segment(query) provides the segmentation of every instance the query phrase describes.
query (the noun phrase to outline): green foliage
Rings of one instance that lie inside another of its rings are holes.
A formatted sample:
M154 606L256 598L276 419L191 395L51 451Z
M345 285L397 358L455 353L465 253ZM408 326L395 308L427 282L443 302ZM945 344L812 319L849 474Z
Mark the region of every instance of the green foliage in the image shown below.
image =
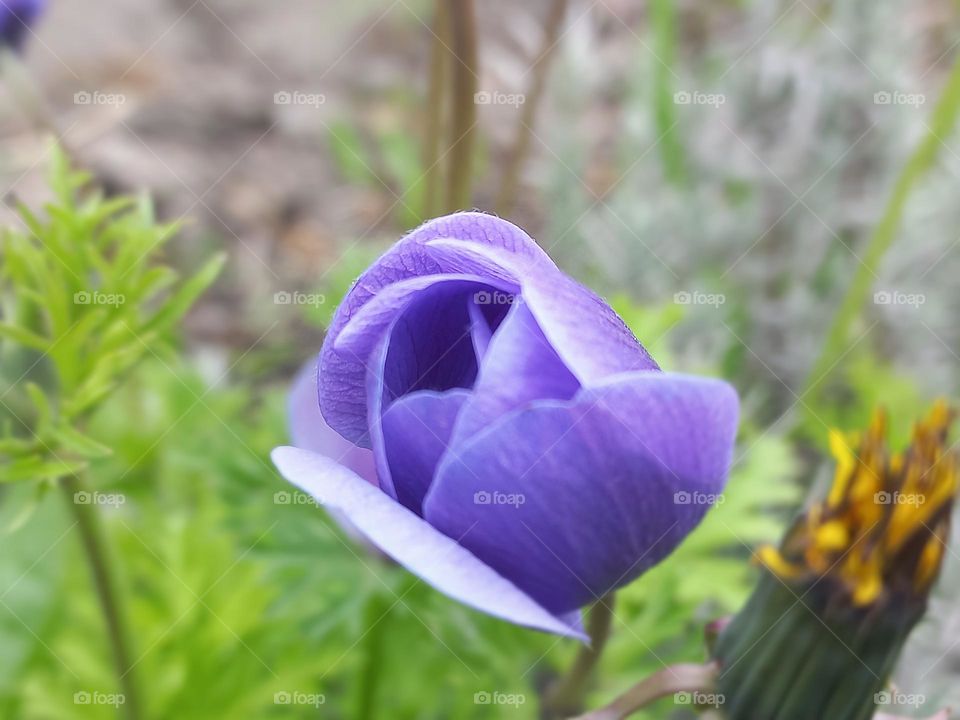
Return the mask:
M5 503L0 504L0 527L17 527L1 536L2 550L0 554L0 609L0 717L9 718L22 717L18 712L21 701L21 671L42 649L39 638L46 636L57 607L63 603L56 591L64 566L66 545L64 533L67 529L66 515L58 505L46 501L28 524L17 517L23 507L40 501L35 496L35 489L23 484L6 489Z
M115 565L122 569L141 676L150 679L145 692L149 718L271 717L284 718L317 717L314 706L275 705L276 692L324 696L323 717L355 719L370 692L369 717L488 718L474 693L495 690L527 694L515 717L533 719L537 714L530 683L549 662L554 638L504 624L454 603L350 538L315 505L290 501L293 495L266 460L270 448L284 441L284 390L276 387L256 401L246 389L211 387L190 367L153 360L145 363L91 418L90 430L112 437L117 451L94 466L100 492L122 494L127 502L105 517ZM102 626L83 562L69 556L68 573L37 578L56 604L55 621L42 629L43 644L21 631L20 643L30 641L30 665L10 676L23 717L44 719L112 717L113 707L77 708L72 701L75 692L116 692ZM62 521L44 526L41 550L70 526ZM373 683L363 681L372 662L382 666ZM130 407L142 409L139 423L128 423ZM42 512L57 510L52 496L43 501ZM63 550L78 553L68 531Z
M670 368L673 364L672 353L669 346L669 333L684 320L685 306L673 303L656 306L640 306L624 295L618 295L611 299L610 305L622 318L661 367Z
M144 356L163 354L170 332L202 292L216 279L225 257L216 255L193 276L182 280L174 269L157 262L161 248L176 233L176 226L156 224L148 201L129 198L108 198L87 188L88 176L70 169L63 153L56 152L49 181L55 197L41 216L22 206L18 209L23 229L6 228L0 234L0 374L5 390L0 400L0 482L31 480L48 481L83 470L91 460L108 455L110 448L83 432L85 418Z
M908 441L913 423L920 417L929 402L913 379L899 372L888 363L866 351L851 354L832 382L835 401L816 406L816 413L807 413L799 430L823 449L827 447L827 427L833 427L848 430L859 430L868 426L873 412L878 406L888 409L892 447L902 447Z
M368 140L352 123L342 121L332 124L328 131L328 145L334 161L344 179L357 185L368 187L379 192L386 190L393 208L393 213L401 227L412 228L426 219L422 213L424 198L424 169L421 165L419 145L407 129L399 128L380 129Z
M653 39L657 60L653 67L653 93L652 102L657 135L661 138L660 151L666 179L675 184L685 184L687 171L684 145L677 127L678 123L672 78L677 76L673 70L678 43L677 11L672 0L655 0L651 5L651 24L653 32Z
M822 381L835 364L841 362L848 351L847 345L853 329L860 320L881 262L898 235L908 201L923 177L934 165L946 146L943 139L951 135L960 117L960 63L954 62L940 96L930 115L929 124L923 123L926 131L901 170L865 250L840 306L837 310L822 348L810 374L807 391L816 401L823 393Z
M385 248L374 244L356 243L347 246L340 255L338 261L323 277L319 288L325 296L325 302L321 304L303 306L308 320L319 327L329 327L339 302L362 273Z

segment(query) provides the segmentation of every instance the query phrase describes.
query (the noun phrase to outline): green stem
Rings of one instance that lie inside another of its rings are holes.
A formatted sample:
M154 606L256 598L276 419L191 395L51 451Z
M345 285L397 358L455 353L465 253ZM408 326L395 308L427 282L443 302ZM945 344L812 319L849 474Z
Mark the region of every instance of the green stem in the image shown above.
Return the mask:
M574 720L623 720L642 708L658 699L680 692L710 691L714 686L717 669L713 662L704 665L688 664L667 667L635 685L607 706L580 716Z
M837 311L819 357L810 374L805 392L800 397L810 394L809 407L815 407L822 381L847 350L847 345L852 329L869 297L873 280L885 254L895 239L902 220L907 201L918 182L935 161L945 138L951 133L960 114L960 59L951 70L941 95L932 113L926 134L909 159L898 177L881 218L872 236L848 291Z
M67 142L58 125L51 107L23 64L15 54L8 50L0 47L0 75L5 81L13 98L25 116L35 129L50 135L56 141L68 158L75 160L76 154Z
M666 180L678 187L686 183L687 167L683 145L677 125L678 120L672 79L677 45L678 24L676 3L672 0L653 0L649 6L650 22L657 61L653 66L653 110L657 136L661 139L658 144Z
M560 31L567 10L568 0L553 0L546 22L542 48L535 61L533 80L530 89L525 98L516 137L506 160L506 167L503 174L495 206L498 215L505 216L512 210L516 199L516 192L519 181L519 175L529 151L537 110L544 94L551 57L557 44Z
M395 599L391 599L382 593L374 593L368 600L364 611L365 625L368 629L363 639L363 665L359 676L357 705L358 710L355 716L358 720L373 720L382 716L379 703L379 692L384 665L384 650L394 609L416 581L409 577L401 588Z
M78 527L107 629L119 683L124 699L123 709L128 720L138 720L142 717L139 691L134 675L129 631L120 600L116 579L111 569L107 543L99 515L94 505L76 501L76 495L84 490L79 478L72 476L63 479L61 485Z
M434 38L432 42L426 111L427 115L424 133L422 163L425 187L422 212L424 218L430 218L437 214L440 202L439 197L440 175L440 150L445 113L444 92L450 70L448 47L450 39L450 26L446 0L437 0L433 25Z
M475 94L477 89L477 42L473 0L446 0L450 21L452 46L457 62L453 63L453 74L451 145L449 156L448 191L446 206L448 212L469 208L471 204L471 192L473 149L476 120Z
M590 611L587 630L590 640L589 644L582 647L568 672L557 680L546 690L543 700L543 715L547 718L565 718L582 711L584 704L584 695L593 671L601 656L609 636L613 616L614 594L610 593L598 600Z

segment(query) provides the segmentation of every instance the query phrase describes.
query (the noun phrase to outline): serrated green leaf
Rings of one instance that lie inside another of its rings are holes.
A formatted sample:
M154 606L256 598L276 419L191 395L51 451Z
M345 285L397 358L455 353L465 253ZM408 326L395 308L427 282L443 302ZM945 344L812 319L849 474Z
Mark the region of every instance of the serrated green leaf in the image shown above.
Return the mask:
M35 434L40 437L45 437L47 431L52 424L53 416L53 411L49 402L43 390L35 382L27 382L25 385L26 391L37 411L36 426L34 430Z
M156 314L143 326L142 332L163 331L178 321L190 308L194 303L218 277L227 259L225 253L217 253L199 271L179 287Z
M49 436L65 449L88 459L107 457L113 454L112 449L82 433L78 430L68 425L62 425L52 430Z
M24 328L5 322L0 322L0 338L4 338L40 352L46 352L50 346L50 342L44 338Z
M7 437L0 437L0 454L11 456L21 455L26 453L35 451L39 444L34 440L9 436ZM5 432L9 429L3 428Z
M71 461L33 457L19 459L5 464L0 464L0 483L27 481L51 480L81 472L88 464L84 461Z

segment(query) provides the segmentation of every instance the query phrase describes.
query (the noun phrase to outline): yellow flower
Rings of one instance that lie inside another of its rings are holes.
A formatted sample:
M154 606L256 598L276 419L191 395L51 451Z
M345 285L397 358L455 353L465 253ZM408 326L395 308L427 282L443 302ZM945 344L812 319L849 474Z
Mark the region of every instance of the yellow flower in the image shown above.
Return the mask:
M955 414L942 400L915 426L910 444L902 453L891 453L887 443L887 414L877 411L863 436L830 435L830 448L837 461L831 492L796 519L778 547L762 547L756 555L766 569L745 607L724 627L712 647L712 658L718 665L717 689L725 697L724 716L728 720L805 720L816 718L864 720L875 716L877 703L908 636L926 610L928 593L939 572L946 546L950 512L958 482L957 454L948 444L948 433Z
M863 438L832 431L828 443L837 463L833 484L826 499L813 505L793 527L779 548L761 547L756 556L772 573L785 580L833 578L856 607L871 605L892 592L924 597L938 574L945 549L951 505L958 486L958 455L948 444L948 432L956 413L942 400L937 402L927 417L915 425L910 445L901 453L891 453L887 443L887 415L882 409L876 412Z

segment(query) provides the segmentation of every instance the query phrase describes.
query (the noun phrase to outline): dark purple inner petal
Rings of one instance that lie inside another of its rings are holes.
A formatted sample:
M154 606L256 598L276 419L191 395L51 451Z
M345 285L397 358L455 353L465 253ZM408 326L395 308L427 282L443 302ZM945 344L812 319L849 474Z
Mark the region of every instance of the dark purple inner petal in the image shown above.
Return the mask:
M473 338L473 322L469 310L470 296L486 287L477 283L467 282L433 286L421 292L419 296L394 323L391 332L383 372L384 406L397 398L419 390L445 391L454 388L471 388L477 376L479 364Z
M455 419L477 377L482 353L505 315L506 308L478 308L474 299L478 294L504 293L498 289L474 280L442 282L423 289L393 322L379 354L373 359L368 392L372 447L375 453L381 488L419 514L422 498L432 480L435 468L447 448Z

